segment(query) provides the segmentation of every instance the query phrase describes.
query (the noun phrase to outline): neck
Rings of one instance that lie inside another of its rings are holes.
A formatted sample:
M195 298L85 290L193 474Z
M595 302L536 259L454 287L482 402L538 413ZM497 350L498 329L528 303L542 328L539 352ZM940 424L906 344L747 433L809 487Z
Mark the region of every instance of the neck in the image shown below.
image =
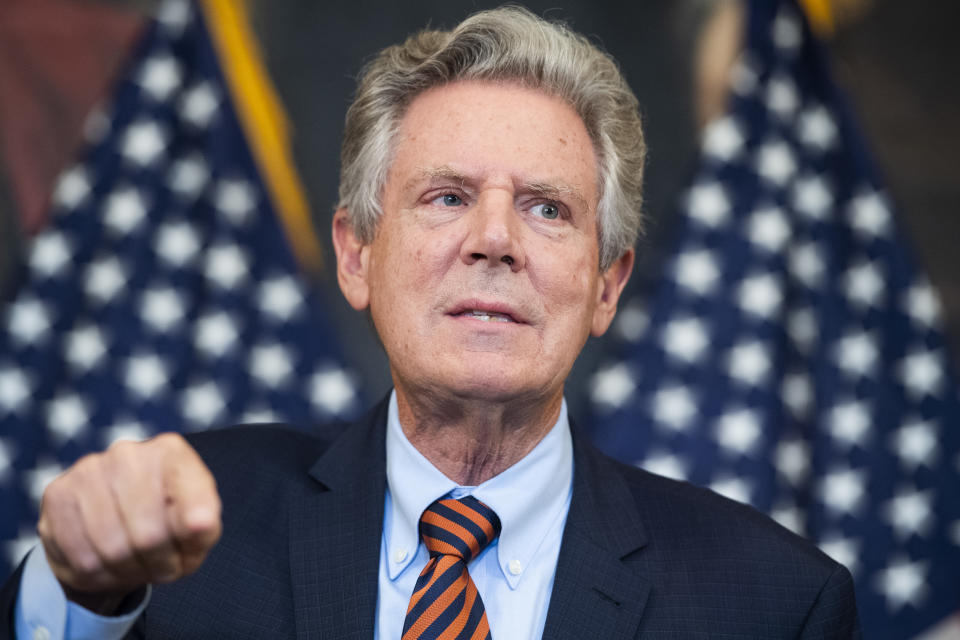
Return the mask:
M528 398L508 401L434 397L429 395L405 393L398 384L397 393L399 420L404 433L414 447L445 475L462 486L475 486L502 472L523 458L546 436L558 418L562 403L562 391L549 398L534 402Z

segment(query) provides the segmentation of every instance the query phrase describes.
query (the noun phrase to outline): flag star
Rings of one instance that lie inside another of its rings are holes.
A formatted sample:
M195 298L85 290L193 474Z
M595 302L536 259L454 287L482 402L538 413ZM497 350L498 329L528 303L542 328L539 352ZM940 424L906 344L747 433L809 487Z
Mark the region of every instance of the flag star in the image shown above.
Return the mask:
M668 354L687 363L694 363L699 361L705 354L708 343L708 332L706 326L701 320L694 318L672 319L663 330L663 345Z
M82 435L88 425L89 417L89 412L85 402L78 394L70 392L59 392L50 402L47 412L47 426L51 436L57 444L61 445Z
M960 546L960 520L957 520L950 524L949 531L949 536L952 543L957 546Z
M114 257L104 257L89 266L84 285L88 296L101 304L105 304L111 301L122 290L126 283L125 271L119 260Z
M818 543L818 547L835 561L843 565L854 574L857 570L859 565L859 558L862 546L862 541L857 538L845 537L838 533L832 533L827 535Z
M924 421L917 417L913 417L906 420L891 436L891 449L898 457L902 466L911 472L922 465L932 470L939 454L939 442L936 424L930 421Z
M156 251L161 258L172 266L177 267L182 267L189 263L197 254L200 248L200 242L196 230L187 222L171 222L165 224L157 233Z
M222 179L218 184L214 196L214 206L226 216L234 225L241 225L248 222L256 205L256 192L250 183L243 178Z
M620 363L601 369L595 373L591 381L591 398L594 403L604 408L613 409L622 407L632 395L636 387L633 377L627 365Z
M854 400L843 400L830 410L828 419L831 436L845 447L858 446L863 446L871 430L870 406L866 402Z
M76 209L87 199L91 190L90 178L86 170L81 166L75 166L61 175L57 181L53 195L53 203L59 208L66 210Z
M653 453L640 462L636 465L652 473L677 480L686 480L688 476L688 466L686 462L677 456L667 453Z
M214 283L223 289L232 289L241 284L248 274L247 259L240 247L234 244L225 244L212 247L208 250L205 267L205 275Z
M631 342L637 342L645 334L649 324L649 317L640 303L632 302L617 314L615 327L618 334L624 339Z
M901 542L912 536L926 537L934 525L933 506L934 495L932 490L919 491L911 487L899 489L895 496L883 505L882 509L884 517L891 525L896 536Z
M167 178L168 187L182 198L193 200L203 191L210 179L210 170L202 156L196 153L192 153L173 162Z
M151 56L145 60L139 74L138 83L155 101L164 101L179 87L182 81L182 71L178 62L170 54L161 54Z
M809 374L798 372L793 372L784 376L781 391L782 398L784 403L796 419L803 420L809 415L813 400L813 389Z
M167 144L166 135L158 122L146 120L142 120L131 124L125 133L121 145L121 153L128 161L143 167L150 165L160 156Z
M779 10L773 23L771 33L774 44L781 53L788 55L796 54L802 44L803 38L803 31L800 23L795 13L786 7L784 7Z
M768 140L761 145L757 151L755 163L758 174L763 178L777 186L784 186L797 170L797 164L794 154L788 145L783 140Z
M741 409L728 412L721 417L717 423L715 436L719 444L725 449L734 454L745 455L752 454L760 443L762 431L759 417L755 411L747 409Z
M707 127L703 135L703 153L724 162L729 161L739 155L743 149L745 138L742 128L732 117L726 116L712 121Z
M180 103L180 115L185 121L198 128L203 128L209 125L219 106L219 101L216 93L210 82L204 81L193 86L185 92Z
M707 250L696 250L683 252L677 259L676 266L676 279L678 283L693 292L702 296L712 293L718 283L720 274L718 265L713 253Z
M298 283L289 274L265 279L259 290L259 307L263 313L279 321L287 321L300 309L303 303L304 296Z
M315 406L326 414L341 415L353 405L356 393L352 380L343 370L336 368L331 368L318 371L313 375L310 385L310 397Z
M293 373L292 354L280 344L258 345L252 349L250 357L251 372L255 379L269 387L275 388L289 381Z
M108 196L105 206L105 223L116 234L128 234L142 225L147 213L147 205L143 194L133 186L125 186L117 189Z
M710 484L709 488L715 492L723 496L735 501L746 504L750 504L752 498L753 488L750 482L744 478L728 477L721 477Z
M168 380L168 373L165 363L156 354L140 354L128 358L124 383L139 399L148 400L154 398L166 387Z
M715 182L697 184L690 189L688 200L688 208L691 216L708 227L718 227L726 221L730 214L731 206L727 193L719 183Z
M788 256L788 267L791 274L796 277L806 286L811 289L817 289L822 284L825 273L825 261L819 246L812 242L804 242L790 248Z
M682 385L673 385L659 389L653 399L653 417L660 423L676 431L683 431L688 429L697 412L695 398L689 389Z
M942 315L942 309L940 301L935 291L929 282L925 279L915 282L905 293L903 299L903 310L916 323L920 324L927 328L934 328L940 326Z
M767 274L759 274L745 279L739 288L739 304L742 309L747 312L765 319L770 319L780 311L783 299L777 280L774 276Z
M805 441L799 438L789 438L781 441L777 444L775 455L775 467L777 472L784 477L791 486L798 487L806 480L809 475L811 467L811 452L810 445Z
M44 491L51 481L63 472L63 467L55 461L50 459L40 459L36 467L25 472L26 480L26 489L35 506L39 506Z
M198 349L211 357L221 357L234 347L240 335L233 317L222 311L208 313L196 323L195 343Z
M728 374L737 381L750 386L759 386L767 380L771 367L771 355L765 347L758 341L753 340L738 344L731 349L728 361Z
M15 342L23 346L36 344L45 338L49 332L51 327L50 311L47 304L27 293L27 296L19 299L9 309L7 329L13 338Z
M826 218L834 204L834 195L829 185L824 177L817 175L805 175L798 178L793 186L792 193L792 204L796 210L813 220L822 220Z
M140 314L145 324L154 330L160 332L168 332L178 326L184 318L184 300L172 287L158 287L149 288L144 294L141 301Z
M100 434L102 447L106 448L118 441L142 441L148 439L151 435L150 431L140 422L131 419L118 421L102 430Z
M918 399L926 395L936 396L941 390L945 375L942 357L937 351L929 350L921 350L913 349L899 364L899 371L900 379L906 389L914 398Z
M110 131L112 125L111 118L106 114L102 108L95 108L87 117L84 122L82 132L84 140L91 146L99 144L107 135Z
M828 110L820 104L804 110L798 120L798 136L803 144L816 151L823 152L833 147L837 143L838 133L837 125Z
M17 413L27 406L27 401L30 397L32 392L29 380L23 370L12 365L6 364L0 364L0 415L7 413Z
M820 499L828 509L839 514L855 514L862 504L865 494L866 475L864 471L860 470L840 468L827 473L820 482Z
M13 476L13 465L16 454L14 444L12 439L0 438L0 486Z
M846 335L838 342L834 351L834 360L840 370L853 377L872 377L876 375L879 363L879 349L875 336L863 331L856 331Z
M731 88L735 94L746 96L752 93L757 88L759 74L757 70L757 64L750 60L748 55L742 55L736 62L731 72Z
M787 75L777 75L770 78L767 85L766 100L767 107L781 119L786 120L793 117L798 109L800 101L799 93L794 82Z
M847 298L856 305L862 307L879 306L884 298L884 282L878 266L872 262L861 262L848 270L843 279Z
M14 567L18 566L30 551L38 544L40 540L34 529L36 528L26 527L21 529L17 537L4 543L4 555L9 565Z
M70 262L72 255L70 244L62 232L52 230L40 233L34 240L30 249L29 262L32 272L40 277L49 278L61 275L66 265Z
M852 227L859 234L867 238L881 237L889 232L892 219L890 210L883 196L875 190L865 190L851 200L848 210Z
M181 399L181 408L185 417L192 423L195 428L205 428L211 426L216 419L224 412L226 405L223 394L217 384L211 381L207 381L191 385L185 390Z
M174 34L181 33L191 18L191 13L190 6L186 0L166 0L160 3L157 12L157 21Z
M791 230L787 219L782 210L773 206L768 206L755 211L751 217L749 225L749 238L754 245L770 253L777 253L783 248L790 235Z
M805 513L794 504L783 502L773 507L770 512L770 517L779 524L785 527L798 535L804 535L806 530L806 520Z
M71 331L66 338L65 358L75 369L85 372L90 370L102 362L107 350L103 335L99 328L91 324L87 324L78 327Z
M269 408L263 407L256 407L247 410L241 418L241 423L248 424L259 424L278 423L283 422L283 418Z
M811 309L807 308L801 308L791 311L787 320L787 332L797 349L803 354L810 353L818 339L818 327L815 315Z
M876 574L875 586L879 593L885 597L888 611L897 612L909 603L915 608L922 606L926 599L929 591L927 584L928 563L924 561L910 561L907 557L900 556L891 560L887 567Z

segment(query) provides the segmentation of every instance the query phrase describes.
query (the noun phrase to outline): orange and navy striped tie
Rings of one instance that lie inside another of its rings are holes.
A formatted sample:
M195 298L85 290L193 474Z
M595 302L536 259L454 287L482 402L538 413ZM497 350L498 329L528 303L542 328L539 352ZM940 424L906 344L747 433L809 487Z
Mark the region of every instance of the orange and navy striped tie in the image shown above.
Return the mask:
M408 607L401 640L492 640L483 602L467 569L468 563L499 535L501 527L500 521L495 512L471 495L460 499L439 499L429 506L420 519L420 534L430 554L430 559L420 574Z

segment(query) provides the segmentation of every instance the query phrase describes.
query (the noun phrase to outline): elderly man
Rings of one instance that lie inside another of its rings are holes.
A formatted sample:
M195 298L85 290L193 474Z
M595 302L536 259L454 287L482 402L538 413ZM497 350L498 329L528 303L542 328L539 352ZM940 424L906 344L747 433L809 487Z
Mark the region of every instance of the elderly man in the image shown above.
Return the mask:
M340 287L353 308L369 311L388 356L395 389L387 400L330 444L288 430L239 428L182 439L171 434L86 457L49 486L38 526L43 543L5 589L5 621L26 637L47 631L80 637L172 637L426 638L851 637L858 633L852 582L845 569L762 515L706 491L625 467L601 455L571 432L563 399L564 382L587 337L606 332L633 264L644 149L636 102L612 60L572 32L513 7L475 15L450 32L425 31L383 52L367 67L348 115L342 159L341 203L332 223Z

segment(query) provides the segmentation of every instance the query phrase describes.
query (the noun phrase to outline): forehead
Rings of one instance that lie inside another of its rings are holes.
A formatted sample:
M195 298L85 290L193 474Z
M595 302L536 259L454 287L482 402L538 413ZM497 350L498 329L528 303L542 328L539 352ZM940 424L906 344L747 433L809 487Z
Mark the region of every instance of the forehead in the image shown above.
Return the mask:
M575 190L593 210L598 198L598 165L592 142L582 120L574 109L560 99L544 92L514 84L477 81L463 81L427 90L412 101L401 121L397 135L391 177L409 180L418 176L459 175L473 179L509 178L516 183L554 185L562 190Z

